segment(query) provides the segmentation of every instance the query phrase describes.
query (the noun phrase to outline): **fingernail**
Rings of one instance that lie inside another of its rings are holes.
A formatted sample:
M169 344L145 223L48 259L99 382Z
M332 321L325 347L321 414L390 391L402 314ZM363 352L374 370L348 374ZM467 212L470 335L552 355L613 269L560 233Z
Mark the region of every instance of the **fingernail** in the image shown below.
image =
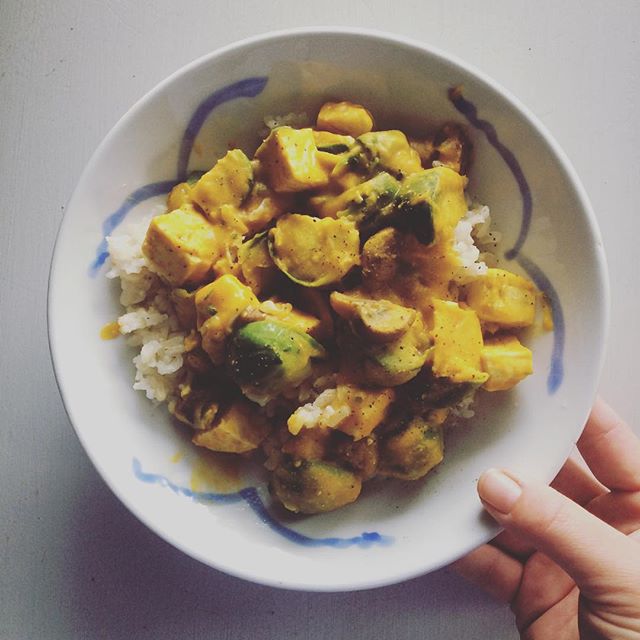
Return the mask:
M503 472L497 469L490 469L481 476L478 483L478 492L481 499L494 509L503 514L509 514L519 498L522 492L520 485Z

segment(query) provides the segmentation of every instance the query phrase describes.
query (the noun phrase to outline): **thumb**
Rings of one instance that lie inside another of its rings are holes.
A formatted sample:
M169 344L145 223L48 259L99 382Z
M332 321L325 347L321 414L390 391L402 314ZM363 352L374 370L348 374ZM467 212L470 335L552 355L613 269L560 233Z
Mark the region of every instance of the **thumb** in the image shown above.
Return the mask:
M527 542L551 558L574 579L585 595L595 594L602 583L610 581L612 577L618 579L631 578L639 572L637 546L633 541L557 491L545 485L523 482L510 472L492 469L482 475L478 483L478 493L487 511L506 529L515 532Z

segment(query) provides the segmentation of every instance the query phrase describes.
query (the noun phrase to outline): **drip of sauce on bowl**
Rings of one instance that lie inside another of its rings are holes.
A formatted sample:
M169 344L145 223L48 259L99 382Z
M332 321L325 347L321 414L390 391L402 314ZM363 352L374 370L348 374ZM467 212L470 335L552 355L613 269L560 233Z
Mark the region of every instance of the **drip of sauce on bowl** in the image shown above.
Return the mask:
M172 455L170 459L170 462L174 464L178 463L184 456L184 452L182 451L178 451Z
M111 340L116 338L120 336L120 330L119 325L117 321L113 321L104 325L100 331L100 338L104 340Z
M193 463L190 482L190 488L195 492L207 492L211 491L229 493L238 491L245 487L243 468L245 463L243 459L237 455L211 452L201 452Z

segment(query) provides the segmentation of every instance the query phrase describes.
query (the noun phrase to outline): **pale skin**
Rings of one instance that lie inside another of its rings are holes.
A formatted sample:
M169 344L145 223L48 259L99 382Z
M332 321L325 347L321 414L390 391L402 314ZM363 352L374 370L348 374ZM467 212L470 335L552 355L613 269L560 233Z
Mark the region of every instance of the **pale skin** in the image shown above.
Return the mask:
M509 471L493 469L484 473L478 483L478 493L485 509L505 530L492 542L477 549L454 565L461 574L512 608L522 640L640 640L640 440L606 403L599 399L594 406L584 431L577 444L585 464L575 458L569 459L550 487L520 479Z

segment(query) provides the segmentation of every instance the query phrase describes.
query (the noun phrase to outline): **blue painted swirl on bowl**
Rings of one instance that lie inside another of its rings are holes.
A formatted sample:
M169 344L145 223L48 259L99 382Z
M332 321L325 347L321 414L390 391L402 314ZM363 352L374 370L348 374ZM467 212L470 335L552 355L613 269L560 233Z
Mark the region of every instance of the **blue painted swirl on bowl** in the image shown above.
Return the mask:
M145 472L139 460L134 457L132 465L134 475L143 482L150 484L156 484L169 489L175 493L195 500L199 502L218 504L236 504L245 502L258 517L260 521L273 531L291 542L308 547L329 547L338 548L359 547L365 549L375 544L386 546L393 542L393 538L376 532L364 532L359 535L351 537L334 537L314 538L300 533L284 525L275 518L269 511L262 500L256 487L247 487L233 493L199 492L177 485L164 476L159 474Z
M177 182L173 180L167 180L145 185L137 189L129 195L118 209L107 217L102 226L102 239L96 251L96 257L90 266L90 275L95 276L108 257L107 238L124 219L131 210L139 204L151 198L168 193Z
M501 141L495 128L491 123L478 117L477 107L470 101L464 98L459 87L449 89L449 99L458 111L466 117L470 124L485 134L489 143L496 149L507 165L518 185L522 199L522 213L521 226L518 237L513 247L505 252L506 259L511 260L517 257L525 242L530 228L533 207L531 191L527 179L515 154Z
M238 98L245 97L252 98L260 94L266 86L268 77L250 77L213 92L199 104L189 121L185 130L178 155L177 176L177 182L182 182L187 179L189 159L197 136L208 117L216 108L225 103Z
M553 331L553 344L549 374L547 380L547 388L550 395L554 394L561 385L564 373L563 354L565 334L565 324L563 311L558 294L548 277L531 259L520 253L516 260L535 284L545 295L550 303L554 326Z
M453 105L469 122L473 127L484 133L490 145L494 147L511 172L518 186L522 199L522 219L518 237L513 247L504 253L507 260L515 259L550 302L554 326L553 333L553 346L547 384L548 394L553 395L561 386L564 374L563 358L565 339L565 323L561 302L556 290L548 277L535 262L521 253L529 232L533 213L533 204L531 190L523 170L514 153L501 141L495 128L491 123L479 117L477 107L462 95L462 88L454 87L449 90L449 98Z

